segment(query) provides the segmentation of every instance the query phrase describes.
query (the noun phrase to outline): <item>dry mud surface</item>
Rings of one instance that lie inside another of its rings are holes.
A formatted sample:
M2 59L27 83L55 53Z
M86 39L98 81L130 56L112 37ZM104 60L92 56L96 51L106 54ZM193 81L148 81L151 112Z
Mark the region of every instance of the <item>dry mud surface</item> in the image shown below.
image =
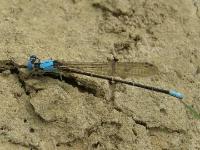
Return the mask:
M117 58L122 62L147 62L152 64L159 70L151 72L151 76L131 76L127 79L135 80L147 84L171 89L175 88L186 95L184 101L200 111L200 27L200 0L191 0L0 0L0 60L12 59L21 64L25 63L30 55L34 54L43 59L51 57L59 60L85 62L89 61L100 62L105 62L109 59ZM200 121L192 116L181 102L172 97L120 84L112 86L106 81L82 76L73 75L60 81L58 77L44 76L30 78L23 80L14 72L7 71L0 74L0 149L59 150L69 149L73 150L77 149L102 150L106 149L135 150L200 150Z

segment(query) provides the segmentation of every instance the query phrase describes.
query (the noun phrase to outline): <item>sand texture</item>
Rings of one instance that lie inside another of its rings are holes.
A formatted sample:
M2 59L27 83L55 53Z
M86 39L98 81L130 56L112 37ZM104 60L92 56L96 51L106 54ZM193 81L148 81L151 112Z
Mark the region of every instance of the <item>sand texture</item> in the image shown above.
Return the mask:
M117 59L121 62L138 62L135 66L130 66L123 70L120 65L118 67L123 78L136 81L141 83L180 91L187 96L182 100L200 113L200 0L195 0L0 0L0 60L12 59L19 64L25 64L30 55L34 54L43 59L51 58L63 61L84 62L107 62L113 59ZM39 76L25 77L28 73L26 69L20 69L19 72L9 70L0 72L0 150L13 150L17 149L24 150L88 150L200 150L200 119L194 117L188 109L177 99L164 94L157 93L118 83L109 83L108 81L80 75L68 74L62 80L57 76ZM136 69L136 74L126 73L131 69ZM146 68L142 68L142 64L147 64Z

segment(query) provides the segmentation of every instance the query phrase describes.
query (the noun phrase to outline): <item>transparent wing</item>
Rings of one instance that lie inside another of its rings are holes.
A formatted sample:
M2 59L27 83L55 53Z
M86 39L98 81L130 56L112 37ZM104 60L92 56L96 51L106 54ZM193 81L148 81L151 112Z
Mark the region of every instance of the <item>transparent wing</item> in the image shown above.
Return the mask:
M123 78L132 77L146 77L151 76L157 74L159 72L157 67L149 63L137 62L117 62L113 63L111 62L105 63L87 62L80 63L68 62L62 62L61 65L66 66L70 68L74 68L89 72L90 72L103 75L116 76Z
M115 71L114 71L116 75L122 78L133 77L145 77L152 76L158 74L158 68L154 65L149 63L141 62L118 62L120 63L116 63L115 67Z

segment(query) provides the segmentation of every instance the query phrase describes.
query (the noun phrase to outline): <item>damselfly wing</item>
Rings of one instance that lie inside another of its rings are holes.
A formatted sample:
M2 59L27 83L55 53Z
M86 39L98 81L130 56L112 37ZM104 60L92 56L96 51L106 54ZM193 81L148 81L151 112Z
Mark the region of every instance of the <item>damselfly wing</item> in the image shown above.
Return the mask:
M71 68L78 69L85 71L94 73L102 75L113 76L117 76L122 78L133 77L131 76L138 77L145 77L152 76L159 73L158 68L154 65L149 63L143 62L111 62L105 63L87 62L78 63L76 62L62 62L61 65L64 66Z

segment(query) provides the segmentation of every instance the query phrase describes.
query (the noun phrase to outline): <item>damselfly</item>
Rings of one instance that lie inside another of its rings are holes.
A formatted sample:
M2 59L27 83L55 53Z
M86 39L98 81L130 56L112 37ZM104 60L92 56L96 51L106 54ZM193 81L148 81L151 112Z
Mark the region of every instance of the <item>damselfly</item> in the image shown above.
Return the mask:
M167 90L151 86L149 86L134 82L123 79L121 78L124 78L132 76L150 76L158 73L158 68L153 65L148 63L132 62L121 62L99 63L79 63L69 62L67 63L55 60L50 59L41 61L40 59L33 55L29 58L27 66L25 65L20 65L16 64L13 62L8 62L4 61L4 66L0 65L0 71L10 68L13 69L17 67L19 68L23 68L27 67L29 71L34 72L40 71L44 72L48 72L52 73L61 71L62 72L69 72L97 78L104 79L111 81L118 82L142 88L153 91L167 94L175 97L180 99L184 98L182 94L173 90ZM118 76L120 77L115 77Z

